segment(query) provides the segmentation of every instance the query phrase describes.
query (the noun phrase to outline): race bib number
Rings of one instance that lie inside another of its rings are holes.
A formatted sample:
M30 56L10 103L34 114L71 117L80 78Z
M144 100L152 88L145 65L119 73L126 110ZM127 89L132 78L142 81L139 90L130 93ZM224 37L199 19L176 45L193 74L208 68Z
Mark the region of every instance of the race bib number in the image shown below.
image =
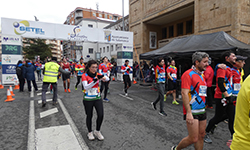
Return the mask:
M201 85L199 88L199 96L205 96L206 98L207 94L207 86Z
M97 93L98 89L96 88L91 88L93 89L89 89L87 93L89 94L87 95L98 95L98 91Z
M69 69L65 69L65 71L69 71Z
M235 91L239 91L241 87L240 83L236 83L238 84L234 84L234 89Z
M178 76L175 74L171 74L172 79L173 78L176 78Z

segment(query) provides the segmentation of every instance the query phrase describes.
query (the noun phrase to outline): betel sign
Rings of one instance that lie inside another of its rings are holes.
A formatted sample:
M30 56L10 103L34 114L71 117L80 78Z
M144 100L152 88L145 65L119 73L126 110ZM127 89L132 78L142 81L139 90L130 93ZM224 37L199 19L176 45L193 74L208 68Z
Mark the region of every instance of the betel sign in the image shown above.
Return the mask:
M2 48L2 54L13 54L20 55L21 53L21 46L19 45L4 45L3 43Z

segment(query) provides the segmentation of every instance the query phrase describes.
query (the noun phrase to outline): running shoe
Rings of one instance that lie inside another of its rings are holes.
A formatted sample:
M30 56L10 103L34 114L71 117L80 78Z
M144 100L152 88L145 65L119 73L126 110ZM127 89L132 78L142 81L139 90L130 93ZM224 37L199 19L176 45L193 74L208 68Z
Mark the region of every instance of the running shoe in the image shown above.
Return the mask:
M51 89L50 93L53 94L53 91Z
M77 90L77 87L75 87L75 90Z
M210 139L209 133L206 133L205 137L204 138L204 142L211 144L212 142L211 137Z
M89 132L87 135L87 136L90 141L95 140L95 138L93 134L93 132Z
M225 119L224 122L228 124L229 120L230 119Z
M125 96L128 96L128 93L125 93Z
M104 138L100 131L95 130L94 133L94 134L98 139L99 140L101 141L105 139Z
M177 146L172 146L171 150L176 150Z
M153 101L152 103L151 101L151 105L154 110L157 110L156 106Z
M168 96L164 95L164 101L166 101L167 97Z
M53 101L52 105L57 106L58 102L57 101Z
M105 98L102 100L105 102L109 102L109 99Z
M213 106L208 106L207 104L206 108L213 109Z
M84 93L84 90L81 91Z
M64 92L67 92L66 88L65 90L64 88Z
M175 100L171 103L174 104L179 105L179 103Z
M68 90L69 94L71 91L69 88Z
M42 101L42 107L45 107L46 105L46 101Z
M167 116L167 114L163 111L162 111L158 113L162 116Z

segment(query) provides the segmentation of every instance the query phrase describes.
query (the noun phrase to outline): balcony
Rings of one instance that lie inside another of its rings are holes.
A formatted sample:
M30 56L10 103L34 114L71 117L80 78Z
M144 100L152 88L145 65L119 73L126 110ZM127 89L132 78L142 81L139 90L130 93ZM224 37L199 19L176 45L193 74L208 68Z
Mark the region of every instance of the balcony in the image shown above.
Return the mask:
M83 18L83 14L82 11L78 11L80 12L75 12L75 19L78 19L76 20Z

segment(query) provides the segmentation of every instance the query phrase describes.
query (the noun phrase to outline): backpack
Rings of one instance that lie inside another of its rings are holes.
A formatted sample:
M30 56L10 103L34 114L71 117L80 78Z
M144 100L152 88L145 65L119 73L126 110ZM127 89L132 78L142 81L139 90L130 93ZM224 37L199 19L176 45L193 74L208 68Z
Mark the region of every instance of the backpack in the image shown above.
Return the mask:
M16 70L16 74L19 76L23 75L22 74L22 68L21 67L17 67Z

